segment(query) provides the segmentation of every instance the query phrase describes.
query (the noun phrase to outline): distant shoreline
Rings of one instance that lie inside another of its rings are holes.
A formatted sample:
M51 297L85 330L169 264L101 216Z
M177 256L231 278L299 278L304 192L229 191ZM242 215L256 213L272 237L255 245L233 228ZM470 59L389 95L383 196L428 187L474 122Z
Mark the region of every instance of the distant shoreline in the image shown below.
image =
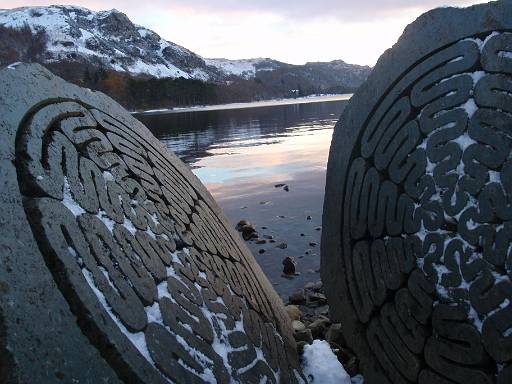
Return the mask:
M336 101L349 100L352 94L337 94L333 95L314 95L296 98L278 99L251 102L210 105L203 105L187 107L178 107L170 109L157 109L138 112L136 111L131 113L137 115L160 114L207 111L224 110L250 108L267 107L271 106L300 104L322 102Z

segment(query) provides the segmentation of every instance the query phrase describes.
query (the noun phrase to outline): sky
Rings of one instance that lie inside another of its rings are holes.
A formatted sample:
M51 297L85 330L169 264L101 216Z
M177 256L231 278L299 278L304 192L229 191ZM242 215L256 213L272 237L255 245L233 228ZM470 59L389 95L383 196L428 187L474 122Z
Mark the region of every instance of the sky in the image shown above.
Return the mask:
M327 61L341 59L349 63L373 66L384 50L392 46L401 34L404 28L423 12L439 6L465 6L482 2L471 0L154 0L150 1L132 0L74 0L73 5L79 5L96 11L114 8L126 14L134 22L153 30L165 39L181 45L204 57L236 59L260 57L267 57L288 63L299 64L314 61ZM71 4L67 2L36 0L0 0L0 8L57 4Z

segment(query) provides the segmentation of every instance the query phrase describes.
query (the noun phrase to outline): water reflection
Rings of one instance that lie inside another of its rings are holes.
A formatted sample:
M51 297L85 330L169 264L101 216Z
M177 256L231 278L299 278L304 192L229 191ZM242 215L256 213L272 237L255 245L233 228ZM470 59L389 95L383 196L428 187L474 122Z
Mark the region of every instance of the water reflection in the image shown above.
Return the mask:
M250 248L279 293L284 297L307 282L319 280L319 249L321 217L325 180L325 172L332 130L347 101L330 101L317 103L241 109L191 112L171 114L137 116L164 144L192 167L194 172L206 186L234 225L241 219L247 219L257 226L260 235L272 235L277 243L260 244L248 243ZM281 277L282 261L286 256L293 256L299 262L297 269L301 275L291 280ZM289 192L274 186L283 182L289 186ZM287 242L287 249L276 248L275 244Z

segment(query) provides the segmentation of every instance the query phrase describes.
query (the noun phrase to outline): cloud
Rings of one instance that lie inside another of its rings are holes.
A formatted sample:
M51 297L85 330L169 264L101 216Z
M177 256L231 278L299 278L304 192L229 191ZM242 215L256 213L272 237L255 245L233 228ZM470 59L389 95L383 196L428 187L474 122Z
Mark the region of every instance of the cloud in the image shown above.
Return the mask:
M390 18L414 10L423 11L441 6L463 6L476 2L468 0L382 0L378 1L372 0L315 0L293 0L289 1L261 0L247 0L243 1L235 0L174 0L168 1L158 0L151 3L157 3L163 7L193 10L201 12L222 13L239 13L243 12L254 13L270 13L281 16L285 19L298 20L321 18L334 19L350 22L360 22L377 20L383 18Z
M269 57L289 63L300 64L310 61L328 61L339 58L351 63L374 65L381 52L392 45L401 34L405 26L426 10L440 6L463 6L477 3L477 0L276 0L153 0L149 3L138 0L73 0L74 4L86 7L97 11L115 8L127 14L132 21L154 30L164 38L179 44L205 57L245 58L256 57ZM9 8L26 5L26 0L1 0L0 7ZM31 5L48 5L61 2L57 0L31 0Z

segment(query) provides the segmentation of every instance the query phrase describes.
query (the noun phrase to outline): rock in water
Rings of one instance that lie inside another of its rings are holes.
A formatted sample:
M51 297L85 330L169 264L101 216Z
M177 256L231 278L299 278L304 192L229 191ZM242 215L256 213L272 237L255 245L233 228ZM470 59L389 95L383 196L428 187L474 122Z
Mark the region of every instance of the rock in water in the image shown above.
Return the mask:
M296 261L291 257L287 257L283 260L282 265L283 263L283 273L287 275L291 275L295 274L296 268Z
M408 27L397 43L380 58L368 80L351 99L335 129L328 165L323 224L321 272L333 321L342 323L347 345L359 356L366 384L476 382L503 383L512 381L512 300L511 226L512 212L508 204L512 177L512 32L512 1L497 1L464 9L442 8L426 13Z
M232 229L212 198L196 177L139 122L112 100L100 93L83 89L65 82L38 65L20 65L0 71L0 207L2 214L0 221L0 381L8 383L93 382L180 383L219 382L274 382L279 372L281 382L295 382L299 363L289 319L280 299L239 237Z

